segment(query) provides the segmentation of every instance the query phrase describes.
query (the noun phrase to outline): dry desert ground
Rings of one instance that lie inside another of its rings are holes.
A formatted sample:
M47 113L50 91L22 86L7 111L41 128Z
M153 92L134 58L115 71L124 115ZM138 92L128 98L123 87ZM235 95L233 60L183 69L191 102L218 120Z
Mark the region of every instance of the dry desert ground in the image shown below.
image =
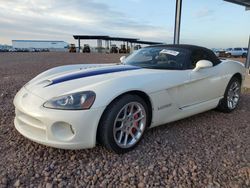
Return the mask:
M84 54L54 53L0 53L0 177L0 187L86 187L250 187L250 94L243 94L238 108L230 115L213 110L188 118L152 129L146 132L142 141L136 149L123 155L118 155L110 152L99 145L93 149L69 151L51 148L32 142L21 135L15 130L13 122L15 114L12 101L17 91L28 81L39 73L53 67L66 64L91 63L114 63L119 61L120 54Z

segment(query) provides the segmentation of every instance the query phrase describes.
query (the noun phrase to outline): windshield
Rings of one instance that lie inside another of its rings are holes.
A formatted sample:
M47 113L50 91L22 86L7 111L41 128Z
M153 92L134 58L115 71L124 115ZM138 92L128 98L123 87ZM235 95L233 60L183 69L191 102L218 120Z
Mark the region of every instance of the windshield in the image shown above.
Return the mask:
M138 66L143 68L158 69L183 70L185 65L185 60L189 51L187 49L183 49L171 47L146 47L148 48L143 48L137 51L136 51L125 59L124 64Z

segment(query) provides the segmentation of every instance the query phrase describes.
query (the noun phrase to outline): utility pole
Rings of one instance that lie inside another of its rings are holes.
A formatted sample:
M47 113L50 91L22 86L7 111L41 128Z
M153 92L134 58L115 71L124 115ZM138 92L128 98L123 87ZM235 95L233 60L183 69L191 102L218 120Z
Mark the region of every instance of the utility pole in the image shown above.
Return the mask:
M248 53L245 65L245 66L248 70L250 66L250 35L249 37L248 49ZM250 72L249 71L249 73L250 73Z
M182 0L176 0L176 4L175 17L175 22L174 37L174 42L172 43L176 44L179 44L180 38L180 34L181 18L182 4Z

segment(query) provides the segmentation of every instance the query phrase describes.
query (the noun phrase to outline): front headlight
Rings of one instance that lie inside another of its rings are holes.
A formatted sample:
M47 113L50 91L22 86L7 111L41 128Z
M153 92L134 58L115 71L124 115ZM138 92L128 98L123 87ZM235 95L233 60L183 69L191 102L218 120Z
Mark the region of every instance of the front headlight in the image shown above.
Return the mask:
M93 104L95 100L96 95L95 94L93 91L84 91L86 92L82 92L70 94L58 97L53 98L50 100L46 102L45 102L43 106L46 108L56 109L65 110L82 110L89 109Z

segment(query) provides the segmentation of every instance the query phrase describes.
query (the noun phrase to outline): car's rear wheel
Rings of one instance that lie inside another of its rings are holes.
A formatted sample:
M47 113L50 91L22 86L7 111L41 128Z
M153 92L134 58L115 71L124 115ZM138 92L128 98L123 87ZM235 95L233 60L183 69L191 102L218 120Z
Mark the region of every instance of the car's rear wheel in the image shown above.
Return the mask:
M224 97L220 102L218 106L218 109L221 111L229 113L230 112L234 110L238 105L240 97L241 91L241 84L240 80L236 77L233 77L230 81L227 87L225 92Z
M226 55L229 59L231 57L231 53L227 53Z
M141 139L149 121L148 114L148 109L147 105L142 98L136 95L132 95L128 94L123 96L111 103L105 111L101 119L98 129L97 136L97 140L107 148L117 153L123 153L127 152L131 150L138 144Z
M243 53L242 56L243 58L247 57L247 53Z

